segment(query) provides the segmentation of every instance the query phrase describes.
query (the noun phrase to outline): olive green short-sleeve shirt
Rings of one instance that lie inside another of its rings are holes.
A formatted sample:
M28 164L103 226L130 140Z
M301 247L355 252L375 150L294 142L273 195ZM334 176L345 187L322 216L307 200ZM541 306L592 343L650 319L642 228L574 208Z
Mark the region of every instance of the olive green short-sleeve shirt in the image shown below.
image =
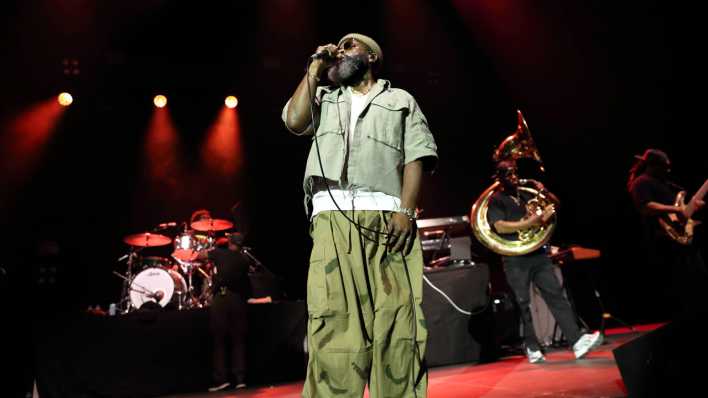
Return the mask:
M313 178L323 176L318 159L318 146L325 178L336 182L342 187L362 187L372 191L382 192L400 198L404 165L422 158L426 171L433 171L437 162L437 147L425 117L414 98L404 90L390 87L390 82L379 79L370 92L364 109L357 120L354 131L349 131L350 122L351 96L347 91L339 87L317 87L315 117L319 117L319 124L315 135L311 125L303 132L290 131L298 135L310 135L313 142L307 160L303 184L306 208L313 194ZM289 101L282 111L282 118L285 123ZM353 135L349 141L349 134Z

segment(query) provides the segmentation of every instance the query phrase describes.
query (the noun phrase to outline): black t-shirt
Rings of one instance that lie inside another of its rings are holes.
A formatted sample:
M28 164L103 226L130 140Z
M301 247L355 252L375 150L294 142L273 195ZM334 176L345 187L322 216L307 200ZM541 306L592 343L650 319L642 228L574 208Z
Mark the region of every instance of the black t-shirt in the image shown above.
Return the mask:
M635 206L642 216L642 222L645 233L645 238L648 238L651 242L655 242L659 238L665 238L664 234L659 225L657 215L646 215L643 211L647 203L654 202L666 205L673 205L677 194L677 190L666 183L660 180L646 174L642 174L633 181L630 188L630 193Z
M212 281L212 287L214 292L218 292L221 287L225 287L234 293L240 295L242 299L247 300L251 295L251 289L250 280L248 275L249 265L249 259L241 253L232 251L226 248L217 248L209 252L209 258L213 263L216 269Z
M491 227L496 231L493 224L498 221L519 221L527 214L526 203L534 197L531 193L524 191L519 191L519 202L515 202L516 196L513 197L504 191L496 191L489 200L488 208L487 219ZM498 234L506 240L519 240L517 232L508 234Z
M529 200L533 199L535 195L526 191L518 190L518 204L516 200L516 195L513 196L503 191L498 191L493 194L489 201L488 207L487 220L492 228L496 233L496 229L493 224L498 221L518 221L527 215L526 205ZM521 256L512 256L517 258L534 256L542 253L546 253L547 249L545 245L536 250ZM510 241L519 241L518 232L507 234L498 234L503 238Z

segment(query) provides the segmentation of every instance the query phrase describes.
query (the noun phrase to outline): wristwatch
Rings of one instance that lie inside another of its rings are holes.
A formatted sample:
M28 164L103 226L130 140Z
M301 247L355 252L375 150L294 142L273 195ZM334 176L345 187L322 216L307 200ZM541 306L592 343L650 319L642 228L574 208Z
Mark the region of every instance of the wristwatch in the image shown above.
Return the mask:
M405 214L410 220L415 221L417 218L417 212L415 209L400 207L397 212Z

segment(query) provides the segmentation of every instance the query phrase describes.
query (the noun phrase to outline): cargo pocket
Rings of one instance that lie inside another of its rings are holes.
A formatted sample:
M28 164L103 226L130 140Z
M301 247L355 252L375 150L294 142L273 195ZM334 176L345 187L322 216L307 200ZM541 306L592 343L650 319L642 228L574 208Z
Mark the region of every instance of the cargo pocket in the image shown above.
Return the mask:
M323 214L318 214L313 220L310 229L310 234L313 240L313 246L310 258L307 283L307 306L310 317L320 317L326 315L329 311L327 303L328 292L324 267L325 267L325 257L324 236L317 236L326 232L323 228L317 229L317 225L323 223Z
M320 317L329 314L328 298L328 292L326 280L326 276L324 270L324 260L311 260L308 273L307 300L308 311L311 317Z

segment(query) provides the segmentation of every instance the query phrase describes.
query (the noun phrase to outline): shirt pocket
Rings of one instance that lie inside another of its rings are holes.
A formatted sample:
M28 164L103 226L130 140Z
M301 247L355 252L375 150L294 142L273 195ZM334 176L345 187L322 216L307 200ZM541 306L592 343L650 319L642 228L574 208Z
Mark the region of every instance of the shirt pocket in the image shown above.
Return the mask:
M317 130L317 136L328 134L336 134L343 135L344 133L343 128L349 124L341 119L343 115L338 110L338 103L334 100L324 97L322 100L319 110L319 124ZM339 102L339 106L346 105Z
M381 101L373 100L368 109L369 114L363 119L367 124L362 128L367 138L373 142L401 153L403 152L403 136L405 123L405 119L409 111L408 106L404 103L393 101Z

